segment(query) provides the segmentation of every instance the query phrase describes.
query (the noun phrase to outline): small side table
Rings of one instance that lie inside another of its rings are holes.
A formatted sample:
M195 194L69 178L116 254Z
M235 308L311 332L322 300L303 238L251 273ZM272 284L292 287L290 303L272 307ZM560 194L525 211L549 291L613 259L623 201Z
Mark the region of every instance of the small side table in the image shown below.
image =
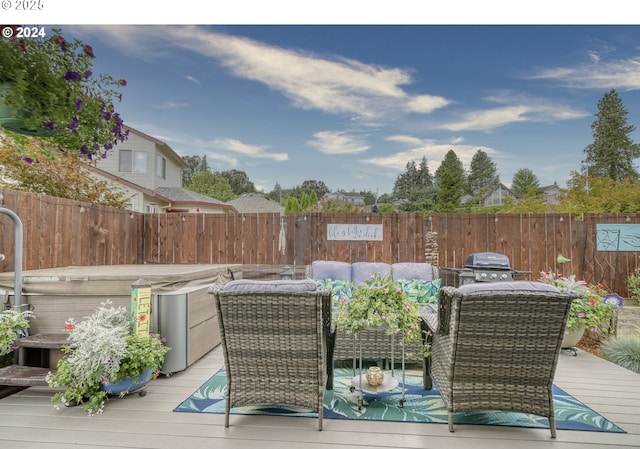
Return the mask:
M369 385L365 378L363 383L363 364L362 343L358 333L354 333L353 371L354 375L351 381L351 391L359 390L359 395L357 404L360 411L363 407L364 401L364 392L373 393L392 391L398 388L399 382L395 374L395 342L396 334L390 334L391 354L391 376L385 375L382 384L378 386L373 386ZM401 397L397 405L402 408L406 400L405 399L405 352L403 343L401 360L402 380ZM384 332L384 328L380 328L380 332Z

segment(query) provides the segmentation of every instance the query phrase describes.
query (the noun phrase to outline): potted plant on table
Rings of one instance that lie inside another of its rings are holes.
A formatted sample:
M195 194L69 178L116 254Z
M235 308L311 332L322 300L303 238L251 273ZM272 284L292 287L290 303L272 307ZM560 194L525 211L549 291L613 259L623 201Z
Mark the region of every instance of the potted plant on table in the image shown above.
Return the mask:
M126 80L117 80L108 75L94 76L92 69L92 61L95 57L92 47L79 40L67 41L58 28L48 36L25 38L0 38L0 126L19 134L50 138L61 150L81 153L90 158L103 155L118 141L125 140L128 132L123 127L122 119L114 107L115 100L122 99L118 89L126 84Z
M14 364L14 350L17 349L14 342L19 338L25 336L29 326L29 320L33 317L33 313L29 310L7 309L0 312L0 367L8 366Z
M617 302L609 302L605 300L607 293L600 284L589 284L584 281L576 280L575 275L567 276L558 276L551 272L541 272L541 281L557 287L574 291L582 296L572 302L566 328L566 335L562 347L570 347L575 345L580 339L586 330L596 333L610 334L611 330L611 321L614 317L618 306Z
M65 330L69 332L69 344L62 349L66 355L58 363L56 372L49 375L47 380L50 387L64 387L63 391L56 392L52 399L55 407L82 404L85 411L91 415L102 413L109 396L115 393L123 395L141 388L153 377L157 377L164 361L165 355L170 349L158 334L130 334L130 322L128 309L124 307L113 307L110 301L106 301L91 315L77 323L72 318L65 324ZM129 386L120 392L114 384L124 381Z
M362 285L353 288L352 297L343 297L339 304L335 320L336 326L354 334L369 328L384 328L387 334L399 334L405 343L423 342L423 337L420 322L419 305L410 298L390 276L383 277L378 273L376 273ZM424 345L425 356L429 355L429 345Z

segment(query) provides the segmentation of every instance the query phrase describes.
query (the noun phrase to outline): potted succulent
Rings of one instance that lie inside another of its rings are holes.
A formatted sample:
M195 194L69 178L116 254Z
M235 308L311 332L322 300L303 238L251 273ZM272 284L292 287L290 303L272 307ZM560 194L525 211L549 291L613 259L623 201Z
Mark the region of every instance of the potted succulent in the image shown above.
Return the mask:
M411 300L408 295L390 276L383 277L378 273L376 273L362 285L353 288L351 297L344 297L340 300L335 320L336 326L352 333L357 333L364 329L373 328L384 328L388 334L401 334L405 343L416 342L422 342L422 332L420 324L419 304ZM429 355L429 347L425 345L425 356Z
M14 350L18 348L15 345L15 341L19 338L26 335L26 332L29 327L29 320L33 317L33 313L29 310L7 309L0 312L0 367L8 366L14 364Z
M108 75L94 76L92 69L92 61L95 57L92 47L79 40L67 41L59 29L54 29L51 35L26 39L12 38L0 38L0 126L15 133L50 138L60 150L82 153L88 157L101 156L117 142L125 140L127 136L121 117L115 110L114 103L122 98L118 89L126 84L126 80L117 80Z
M127 308L113 306L110 301L105 301L94 313L77 323L72 318L65 324L65 330L69 332L69 344L63 347L64 357L58 361L57 371L46 376L49 386L53 388L62 387L64 391L59 391L53 396L52 401L56 407L82 404L85 411L90 415L102 413L109 396L115 394L123 395L140 388L153 377L158 375L164 360L165 355L170 349L158 334L130 334L130 320ZM117 384L122 382L127 386L123 389L119 389Z

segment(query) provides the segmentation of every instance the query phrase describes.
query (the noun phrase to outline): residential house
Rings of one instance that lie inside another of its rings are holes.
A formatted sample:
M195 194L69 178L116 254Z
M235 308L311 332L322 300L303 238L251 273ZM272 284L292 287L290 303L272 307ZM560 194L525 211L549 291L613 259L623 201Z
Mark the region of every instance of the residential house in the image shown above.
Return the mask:
M139 212L186 212L219 213L237 212L233 207L222 201L182 188L182 171L189 166L168 144L131 127L125 127L130 131L127 141L120 142L109 151L105 159L99 159L93 169L94 175L113 184L125 192L129 200L131 210Z
M349 193L337 191L335 192L328 193L323 196L323 202L333 201L341 203L351 204L357 206L365 206L365 200L364 196L354 193Z
M547 186L541 187L540 190L544 196L544 202L547 204L559 204L559 199L562 192L557 183L558 182L554 182L554 184Z
M500 182L499 184L489 191L480 197L479 204L484 207L498 206L502 206L505 204L505 200L509 198L513 200L517 200L517 195L510 189Z
M247 193L229 201L228 204L232 206L240 213L275 213L284 214L285 208L277 202L270 199L259 193Z

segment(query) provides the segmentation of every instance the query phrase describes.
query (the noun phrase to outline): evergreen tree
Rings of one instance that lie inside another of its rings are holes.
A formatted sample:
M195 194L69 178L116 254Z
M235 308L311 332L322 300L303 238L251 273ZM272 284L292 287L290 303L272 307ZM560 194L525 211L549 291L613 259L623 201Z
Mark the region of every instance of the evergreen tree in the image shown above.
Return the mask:
M636 181L639 175L633 163L633 159L640 157L640 146L632 141L629 135L635 130L635 126L627 124L627 112L616 91L612 89L598 102L598 112L595 120L591 125L594 141L584 149L586 157L583 161L583 168L589 176L607 178L617 182L625 180Z
M467 193L474 195L480 194L490 190L499 184L500 182L496 164L485 151L478 149L471 160L469 172L467 179L468 183L468 189Z
M460 205L460 200L464 194L466 182L464 168L462 163L454 151L451 150L447 152L443 161L436 171L435 175L438 188L436 199L435 210L442 212L454 212Z
M515 172L512 179L512 183L511 188L515 193L519 195L524 195L528 193L532 188L537 191L540 187L538 178L533 172L533 171L527 168L521 168Z
M398 176L395 181L392 196L399 201L408 199L417 177L417 170L415 161L411 160L406 164L405 171Z

